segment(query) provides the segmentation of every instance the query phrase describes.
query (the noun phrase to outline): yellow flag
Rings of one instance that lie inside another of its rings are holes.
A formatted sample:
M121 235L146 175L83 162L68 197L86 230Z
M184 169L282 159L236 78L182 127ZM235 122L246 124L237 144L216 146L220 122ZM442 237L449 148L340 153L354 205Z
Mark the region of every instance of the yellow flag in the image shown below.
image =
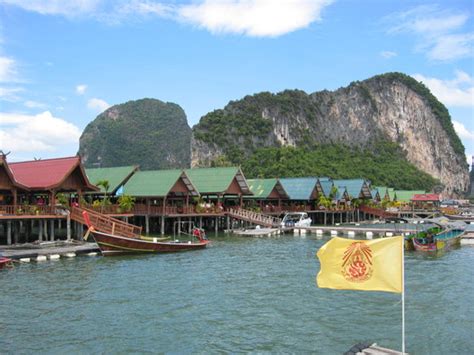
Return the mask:
M317 276L317 284L321 288L343 289L373 291L383 291L401 293L403 281L402 271L403 265L403 236L371 240L354 240L335 237L321 247L317 253L321 266L320 270Z

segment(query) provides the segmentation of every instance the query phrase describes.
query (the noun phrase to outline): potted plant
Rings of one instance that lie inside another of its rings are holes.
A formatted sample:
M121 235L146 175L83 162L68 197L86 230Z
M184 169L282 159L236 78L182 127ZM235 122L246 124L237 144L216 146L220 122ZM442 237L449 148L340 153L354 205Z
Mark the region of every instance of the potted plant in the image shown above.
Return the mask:
M135 198L131 196L127 195L121 195L118 200L119 208L119 212L129 212L133 209L135 201Z

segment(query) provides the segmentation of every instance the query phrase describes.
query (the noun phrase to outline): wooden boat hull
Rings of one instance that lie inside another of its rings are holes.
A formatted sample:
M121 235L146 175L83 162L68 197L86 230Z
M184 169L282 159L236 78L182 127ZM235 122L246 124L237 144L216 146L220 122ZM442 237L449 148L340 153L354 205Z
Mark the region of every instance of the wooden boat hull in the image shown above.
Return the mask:
M420 242L417 238L412 238L412 240L413 246L416 251L430 252L437 251L437 248L436 243L430 243L424 244Z
M453 238L447 239L440 239L436 240L436 244L437 250L442 250L447 249L453 246L460 245L461 241L461 235L458 236Z
M92 231L92 235L98 245L101 252L104 256L141 253L165 253L186 251L202 249L206 248L210 241L206 240L198 242L175 242L171 241L167 242L155 242L152 240L146 239L137 239L118 236L96 231Z
M0 257L0 269L10 266L11 266L12 262L12 259L11 259L4 257Z

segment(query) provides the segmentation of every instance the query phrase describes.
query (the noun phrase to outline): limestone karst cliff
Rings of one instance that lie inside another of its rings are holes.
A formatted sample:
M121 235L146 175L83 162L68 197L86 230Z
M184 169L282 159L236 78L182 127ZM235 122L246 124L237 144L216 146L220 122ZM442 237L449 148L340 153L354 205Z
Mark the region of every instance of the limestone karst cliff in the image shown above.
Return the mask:
M310 94L297 90L288 90L277 94L261 93L231 102L222 109L211 112L204 116L193 129L191 161L191 166L208 166L218 159L223 159L232 163L240 163L251 156L258 148L291 146L302 147L317 144L339 144L370 149L374 142L392 142L398 145L409 162L440 181L446 195L459 195L468 190L469 174L464 154L464 148L453 128L448 111L429 91L425 86L407 75L396 73L389 73L358 82L352 83L347 87L332 91L323 91Z

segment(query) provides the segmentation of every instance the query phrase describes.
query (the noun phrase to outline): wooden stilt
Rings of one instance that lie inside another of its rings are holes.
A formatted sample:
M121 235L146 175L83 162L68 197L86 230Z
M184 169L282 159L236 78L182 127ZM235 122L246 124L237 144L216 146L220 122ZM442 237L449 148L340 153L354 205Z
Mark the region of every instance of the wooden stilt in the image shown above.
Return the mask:
M7 221L7 245L11 245L12 243L12 223L9 219L9 221Z
M50 220L50 240L53 241L54 241L55 237L54 222L54 220Z
M164 235L165 233L165 217L163 214L161 217L161 235Z
M48 223L47 223L48 221L46 219L42 221L43 225L44 225L43 230L43 231L45 238L46 242L48 239Z
M150 231L149 219L149 215L147 215L149 214L145 215L145 233L148 235Z
M20 227L19 222L13 224L13 236L14 244L18 244L19 240L19 235Z
M38 236L38 240L41 242L43 238L43 221L41 220L39 220L39 227Z
M66 227L66 233L67 241L70 241L71 239L71 221L70 216L71 215L67 214Z

